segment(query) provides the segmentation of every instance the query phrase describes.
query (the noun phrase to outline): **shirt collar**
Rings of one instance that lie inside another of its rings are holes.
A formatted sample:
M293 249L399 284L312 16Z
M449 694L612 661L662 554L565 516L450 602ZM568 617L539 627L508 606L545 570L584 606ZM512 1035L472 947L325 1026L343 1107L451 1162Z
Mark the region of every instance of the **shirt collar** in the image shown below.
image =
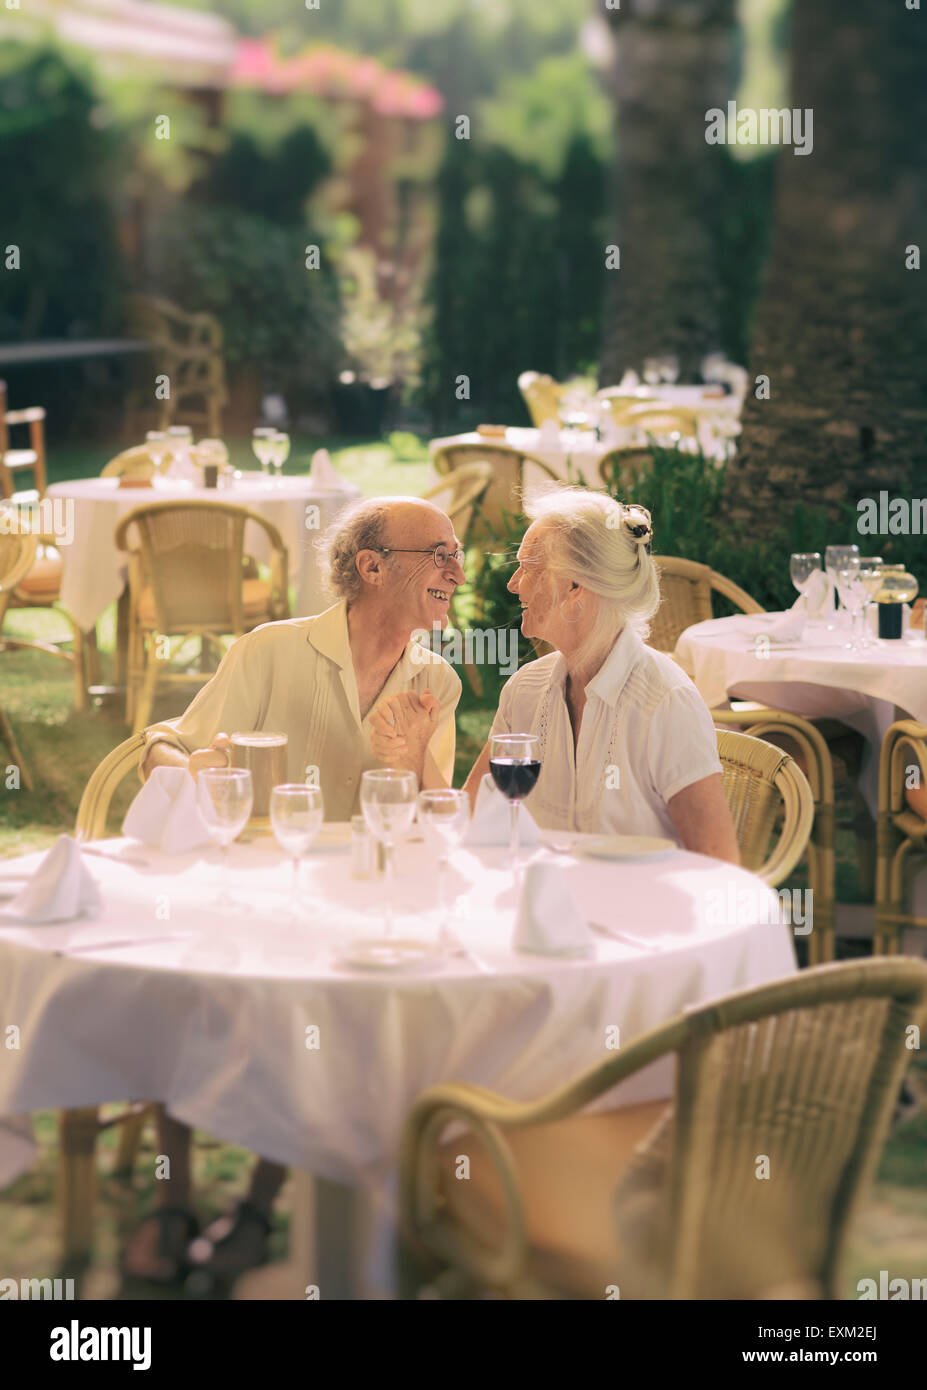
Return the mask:
M328 658L343 671L348 668L353 672L353 661L350 646L347 619L347 604L345 600L341 600L314 618L308 629L307 640L321 654ZM417 661L412 654L412 648L422 646L411 636L395 669L405 678L410 678L422 669L421 655Z
M614 707L633 669L640 659L643 651L643 642L637 632L627 624L614 644L604 663L586 687L587 698L591 695Z

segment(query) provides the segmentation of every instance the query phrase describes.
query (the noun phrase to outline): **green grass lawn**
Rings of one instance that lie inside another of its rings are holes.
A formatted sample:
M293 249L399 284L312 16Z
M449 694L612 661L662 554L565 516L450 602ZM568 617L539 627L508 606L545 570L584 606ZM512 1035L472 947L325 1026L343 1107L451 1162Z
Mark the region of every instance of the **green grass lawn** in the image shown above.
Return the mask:
M34 791L9 788L0 776L0 859L48 847L61 832L71 830L82 790L95 765L128 734L120 708L99 706L79 715L74 710L71 671L65 663L32 651L0 654L0 699L11 721L36 785ZM888 1268L892 1277L927 1278L927 1108L896 1128L887 1147L875 1192L857 1222L846 1266L845 1298L856 1297L856 1282ZM58 1237L53 1191L56 1155L54 1115L45 1112L35 1117L40 1149L37 1165L0 1195L0 1273L5 1277L47 1277L56 1272ZM122 1241L146 1206L153 1186L154 1135L150 1131L132 1184L108 1176L114 1141L111 1132L102 1140L100 1205L95 1253L81 1290L84 1297L102 1299L119 1297L118 1252ZM427 455L421 442L407 435L387 443L330 441L336 467L368 494L421 494L428 478ZM199 1135L196 1153L196 1188L203 1217L210 1220L243 1191L250 1162L248 1153ZM489 730L498 684L488 684L483 700L475 699L465 683L458 719L457 786L469 769ZM98 474L109 453L84 449L57 453L52 459L52 479ZM3 632L55 639L68 636L67 624L53 614L9 614ZM838 834L840 898L850 901L857 894L854 841L847 833ZM286 1248L290 1190L285 1189L277 1208L272 1254L282 1258ZM115 615L111 609L98 628L105 682L111 670ZM197 688L192 684L156 706L155 718L179 714ZM316 441L296 441L287 472L304 470ZM927 1061L912 1067L912 1087L927 1101ZM248 440L231 441L233 461L243 464L248 460ZM115 809L123 810L138 784L128 778ZM0 748L0 772L9 760Z

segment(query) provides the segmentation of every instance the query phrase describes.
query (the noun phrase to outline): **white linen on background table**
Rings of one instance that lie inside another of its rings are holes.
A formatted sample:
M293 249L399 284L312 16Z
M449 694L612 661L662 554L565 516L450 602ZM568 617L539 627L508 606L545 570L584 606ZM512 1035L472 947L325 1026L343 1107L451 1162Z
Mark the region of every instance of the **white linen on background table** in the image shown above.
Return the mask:
M309 928L286 926L275 919L289 889L289 868L271 837L234 847L226 887L259 907L254 917L221 918L208 909L219 888L219 863L191 854L169 858L146 847L150 868L91 860L105 905L95 921L0 930L0 1020L20 1026L21 1049L2 1052L0 1118L126 1099L157 1099L178 1119L275 1160L339 1183L391 1185L400 1134L409 1106L425 1087L446 1080L470 1080L522 1100L538 1097L606 1057L606 1029L618 1024L623 1045L685 1008L792 973L796 967L790 929L771 918L775 894L743 869L681 851L659 861L609 862L534 851L561 864L581 909L592 920L655 940L654 952L597 935L595 958L565 961L514 953L510 947L517 900L506 849L461 850L453 854L450 889L468 908L453 924L462 942L495 968L488 976L469 958L452 958L406 974L368 973L340 966L329 949L381 931L382 882L354 880L346 851L320 848L304 864L304 892L327 904ZM425 845L407 843L399 847L395 899L400 914L397 935L437 938L435 865ZM602 1102L627 1104L671 1094L671 1065L653 1065ZM737 921L715 925L709 893L750 893ZM53 952L137 935L139 940L176 934L177 939L71 957ZM25 1169L21 1134L11 1155L0 1128L0 1173ZM139 847L125 840L105 842L113 855ZM319 1049L306 1049L307 1028L319 1028Z
M802 641L793 646L757 645L756 638L762 635L772 614L734 616L706 621L686 629L677 642L676 653L709 707L717 708L733 697L754 700L797 714L840 720L864 736L866 748L859 786L873 816L878 812L877 774L881 740L892 722L905 716L927 721L927 642L919 637L880 642L874 647L854 652L846 649L847 631L829 634L809 626Z
M128 556L114 547L114 532L122 517L138 506L161 501L207 500L236 504L258 512L277 528L288 551L290 583L297 589L296 616L307 616L327 608L329 601L323 593L314 542L344 506L360 497L360 491L353 487L341 492L319 490L308 477L285 476L279 480L241 479L229 488L211 489L181 485L159 478L152 489L118 488L118 478L94 478L51 484L48 496L72 500L74 507L73 541L59 546L63 564L61 601L83 630L89 630L109 605L118 599L126 582ZM249 525L245 537L247 551L263 564L271 553L265 532L256 525ZM319 506L319 525L306 528L308 504Z

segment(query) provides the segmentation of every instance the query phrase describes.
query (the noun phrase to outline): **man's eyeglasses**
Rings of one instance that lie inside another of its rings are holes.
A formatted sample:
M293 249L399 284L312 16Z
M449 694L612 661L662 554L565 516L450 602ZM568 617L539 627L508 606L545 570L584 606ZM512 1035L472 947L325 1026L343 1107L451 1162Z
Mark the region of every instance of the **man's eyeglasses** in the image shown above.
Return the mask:
M464 557L464 551L459 548L451 552L445 544L440 544L433 549L389 548L379 547L377 552L385 556L394 553L413 553L432 554L435 566L440 569L444 568L449 562L453 561L462 565Z

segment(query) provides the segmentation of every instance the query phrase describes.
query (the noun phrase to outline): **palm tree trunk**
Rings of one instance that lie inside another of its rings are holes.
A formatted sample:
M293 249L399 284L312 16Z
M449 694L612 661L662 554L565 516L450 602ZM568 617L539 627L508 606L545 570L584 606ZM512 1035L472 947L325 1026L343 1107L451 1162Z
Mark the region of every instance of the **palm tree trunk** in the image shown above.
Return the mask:
M729 472L728 496L734 519L762 524L799 498L825 504L833 515L881 485L901 494L912 484L927 425L927 319L922 272L905 269L905 248L924 238L927 191L921 146L927 117L926 36L923 14L880 0L795 0L792 24L792 106L813 111L812 153L798 156L785 146L779 158L777 216L765 286L757 309L750 374L769 376L770 399L747 395L738 461Z
M706 142L706 112L714 107L724 108L736 81L736 0L696 0L681 7L678 0L623 0L620 10L606 10L616 44L610 79L616 106L617 154L612 187L614 243L620 248L620 268L608 271L600 383L614 384L627 366L640 371L645 357L673 352L680 357L681 380L692 379L704 354L718 349L721 343L718 238L722 208L723 150Z

